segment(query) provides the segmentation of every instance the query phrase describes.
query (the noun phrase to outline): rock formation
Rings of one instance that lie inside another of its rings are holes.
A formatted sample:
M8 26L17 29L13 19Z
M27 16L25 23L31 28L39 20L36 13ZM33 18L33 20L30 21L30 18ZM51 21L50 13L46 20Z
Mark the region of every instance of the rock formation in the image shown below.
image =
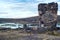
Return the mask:
M40 27L43 27L40 25L44 25L45 28L52 28L56 27L57 20L57 16L58 4L53 2L51 3L47 3L49 4L44 3L40 3L38 6L39 19Z

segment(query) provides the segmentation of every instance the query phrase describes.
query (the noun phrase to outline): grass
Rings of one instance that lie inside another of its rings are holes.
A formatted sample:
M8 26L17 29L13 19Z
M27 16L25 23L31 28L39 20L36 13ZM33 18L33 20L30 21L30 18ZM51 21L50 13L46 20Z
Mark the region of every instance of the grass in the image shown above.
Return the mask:
M20 30L10 30L6 31L0 31L0 40L18 40L18 38L23 38L25 36L29 36L31 34L25 33L20 33Z
M20 34L21 30L9 30L7 31L3 32L5 31L0 31L0 40L18 40L18 38L21 39L25 40L24 39L24 37L29 36L30 36L30 33L21 33ZM60 34L59 34L55 31L50 32L52 31L47 31L47 34L55 36L60 36ZM41 34L39 32L38 38L40 38ZM45 33L44 32L44 34L45 34ZM32 33L32 35L33 35L33 34ZM43 34L43 36L44 36L44 35Z
M55 31L47 31L46 34L56 36L60 36L60 32L59 34L58 32L54 30Z

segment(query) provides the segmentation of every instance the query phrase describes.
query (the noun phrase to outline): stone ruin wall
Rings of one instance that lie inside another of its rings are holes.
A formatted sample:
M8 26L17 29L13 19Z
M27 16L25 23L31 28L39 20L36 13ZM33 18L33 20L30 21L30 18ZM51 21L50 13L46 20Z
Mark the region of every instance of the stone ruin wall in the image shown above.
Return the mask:
M39 23L40 27L51 28L57 27L56 26L57 20L57 16L58 4L53 2L51 3L47 3L49 4L44 3L40 3L38 6L39 19ZM43 25L43 26L42 27L42 25Z

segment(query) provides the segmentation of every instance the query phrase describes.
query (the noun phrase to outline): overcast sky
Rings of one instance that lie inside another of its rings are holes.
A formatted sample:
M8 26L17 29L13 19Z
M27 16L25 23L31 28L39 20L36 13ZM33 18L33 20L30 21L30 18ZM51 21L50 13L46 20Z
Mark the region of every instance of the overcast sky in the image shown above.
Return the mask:
M60 1L58 0L0 0L0 18L23 18L35 16L38 16L38 10L37 12L38 8L38 4L40 3L44 3L57 2L58 4L58 15L60 15Z

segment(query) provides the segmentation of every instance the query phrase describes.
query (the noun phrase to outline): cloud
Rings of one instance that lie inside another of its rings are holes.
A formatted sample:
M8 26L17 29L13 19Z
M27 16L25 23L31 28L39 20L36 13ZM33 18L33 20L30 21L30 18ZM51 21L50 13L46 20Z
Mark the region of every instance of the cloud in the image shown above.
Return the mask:
M5 14L0 13L1 14L0 19L1 17L4 18L8 18L6 17L11 18L19 18L26 17L34 16L38 15L36 9L34 11L34 8L37 8L33 6L35 5L28 3L29 4L24 3L20 2L22 3L7 3L9 2L5 3L5 1L3 4L3 1L0 5L1 5L0 8L1 9L3 10L0 10L0 12L6 12L8 14L3 13ZM35 14L35 12L36 12L36 13ZM28 16L28 15L29 15L30 16Z
M59 2L59 0L36 0L39 2L45 3L54 2Z
M0 16L1 14L0 18L22 18L34 16L38 16L38 4L41 3L56 2L58 2L59 6L58 7L60 8L60 4L59 0L0 0ZM60 13L58 10L58 15ZM59 9L59 10L60 10L60 9Z
M32 13L34 12L26 11L22 12L24 11L20 12L15 12L11 14L10 13L6 14L2 15L4 14L1 14L1 17L4 18L24 18L34 16L35 16L37 15ZM29 14L28 15L28 13L29 13ZM3 16L4 17L2 17L2 16Z

